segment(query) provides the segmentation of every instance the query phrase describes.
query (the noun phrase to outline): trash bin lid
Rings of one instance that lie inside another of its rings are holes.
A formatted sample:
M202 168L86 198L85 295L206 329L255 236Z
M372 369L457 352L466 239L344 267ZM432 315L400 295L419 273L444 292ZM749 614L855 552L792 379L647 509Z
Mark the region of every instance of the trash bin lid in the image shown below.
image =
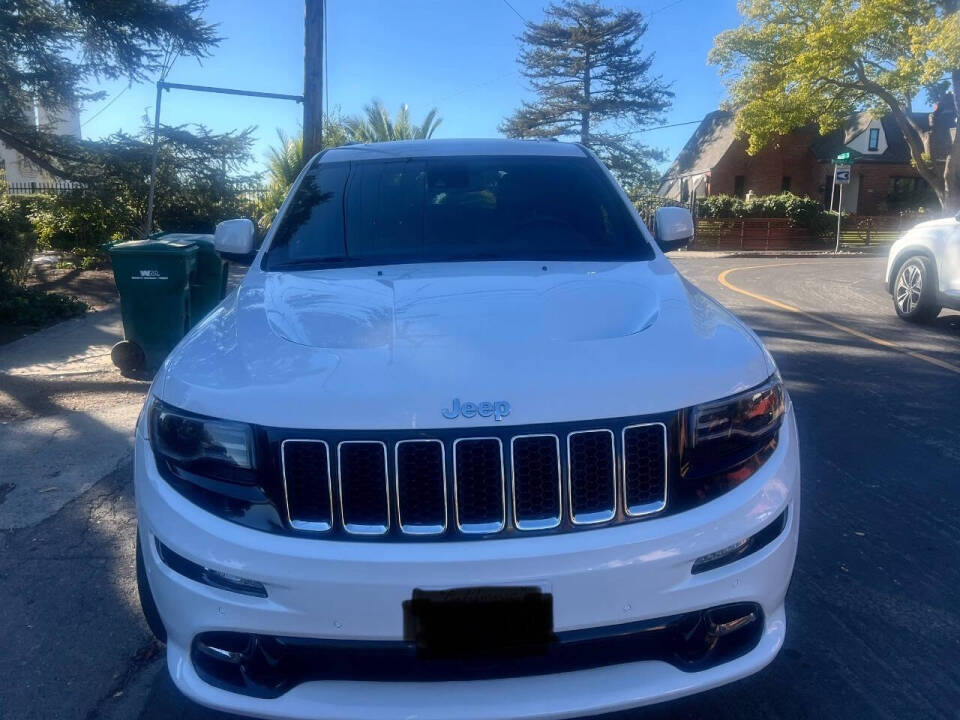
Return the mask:
M194 254L197 250L197 245L194 241L187 239L181 239L175 236L164 236L142 240L128 241L110 246L108 250L111 255L119 254L152 255L157 254L161 255L170 254Z
M214 237L212 234L192 233L162 233L153 236L149 239L158 239L166 241L179 242L192 242L199 245L208 245L212 247L214 243Z

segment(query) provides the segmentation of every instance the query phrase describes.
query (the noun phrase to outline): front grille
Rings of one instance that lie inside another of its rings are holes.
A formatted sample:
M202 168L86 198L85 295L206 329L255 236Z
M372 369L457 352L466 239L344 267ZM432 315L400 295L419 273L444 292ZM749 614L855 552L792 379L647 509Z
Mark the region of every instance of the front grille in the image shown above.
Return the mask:
M624 420L603 428L571 424L540 430L546 426L487 428L474 435L437 430L434 437L391 431L378 433L312 431L312 438L278 438L288 521L291 529L313 534L433 539L486 537L505 533L524 534L565 531L615 524L658 514L667 508L667 479L672 460L668 439L678 426L676 421L640 423Z
M628 427L623 430L623 466L625 511L629 515L635 517L657 512L663 509L666 503L666 487L667 453L665 426L659 422Z
M411 534L440 534L446 529L446 481L444 447L441 440L406 440L396 443L396 491L398 506L398 522L402 531Z
M390 521L387 472L386 444L378 441L345 441L338 444L339 460L338 471L342 521L347 532L358 534L383 534L389 529Z
M614 434L609 430L592 430L572 433L568 436L568 453L571 517L575 524L593 524L607 521L613 518L616 512L616 464Z
M328 443L317 440L287 440L282 443L281 453L286 505L288 520L294 529L324 531L332 529L333 521L332 494Z
M546 529L556 527L562 519L561 496L561 479L559 439L555 434L517 436L512 439L512 467L514 514L517 527L522 530Z
M476 438L472 439L458 439L454 443L455 487L457 506L457 523L461 531L467 533L483 533L496 532L503 529L505 522L503 452L501 440L495 438Z

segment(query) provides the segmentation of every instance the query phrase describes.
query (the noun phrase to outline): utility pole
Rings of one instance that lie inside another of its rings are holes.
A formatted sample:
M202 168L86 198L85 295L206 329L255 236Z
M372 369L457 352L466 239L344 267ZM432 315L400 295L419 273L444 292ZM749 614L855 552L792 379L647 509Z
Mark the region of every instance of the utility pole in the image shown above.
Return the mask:
M143 233L144 237L149 236L152 231L154 210L156 177L156 171L158 159L159 130L162 94L162 81L157 82L155 109L155 120L153 132L153 140L150 181L149 187L146 219Z
M325 0L305 0L304 68L303 149L304 159L307 160L322 149L323 97L323 45Z

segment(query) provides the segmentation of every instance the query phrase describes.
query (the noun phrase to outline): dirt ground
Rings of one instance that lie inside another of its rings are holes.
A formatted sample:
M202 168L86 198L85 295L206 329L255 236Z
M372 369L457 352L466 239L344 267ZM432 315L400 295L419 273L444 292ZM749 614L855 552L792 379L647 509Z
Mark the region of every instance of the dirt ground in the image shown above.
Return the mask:
M55 292L74 297L84 302L90 307L90 311L99 311L109 308L119 301L112 270L108 269L96 270L60 269L51 264L35 264L31 269L26 284L50 292ZM12 325L0 323L0 346L11 342L58 321L54 320L46 325Z

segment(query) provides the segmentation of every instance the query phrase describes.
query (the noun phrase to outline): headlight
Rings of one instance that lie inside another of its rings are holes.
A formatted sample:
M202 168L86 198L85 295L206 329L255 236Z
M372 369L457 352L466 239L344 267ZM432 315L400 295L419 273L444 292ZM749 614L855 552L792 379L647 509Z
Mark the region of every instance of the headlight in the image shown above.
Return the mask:
M716 455L728 455L750 447L768 437L779 428L785 409L785 400L781 379L775 374L762 385L746 392L720 401L695 406L691 411L690 430L690 445L692 449L709 452Z
M779 430L786 410L786 397L779 374L775 374L762 384L745 392L717 401L694 406L687 412L685 445L681 470L684 485L691 504L699 504L733 488L751 476L775 449Z
M218 467L230 470L253 470L255 466L253 430L249 425L229 421L199 417L169 407L158 401L154 401L150 408L150 439L155 452L163 458L187 469L200 470L206 467Z

